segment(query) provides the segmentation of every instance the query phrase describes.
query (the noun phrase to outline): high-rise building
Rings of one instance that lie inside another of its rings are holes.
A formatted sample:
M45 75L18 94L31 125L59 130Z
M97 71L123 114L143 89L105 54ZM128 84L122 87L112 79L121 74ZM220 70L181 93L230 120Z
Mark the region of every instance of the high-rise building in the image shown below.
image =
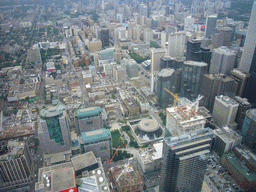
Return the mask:
M203 53L202 53L200 48L201 44L201 42L200 41L192 40L191 41L187 41L186 59L186 60L197 61L202 61L202 59Z
M168 108L166 108L167 115L166 120L166 132L168 131L173 136L180 135L188 132L191 131L204 128L206 121L205 117L201 115L198 114L195 109L193 109L188 105L179 105L181 106L176 106Z
M223 46L230 46L233 39L234 32L232 28L230 27L223 27L221 30L221 34L223 34L224 39L222 45Z
M100 129L99 129L87 132L83 132L79 138L80 141L81 153L84 153L92 151L96 158L98 158L100 157L102 161L106 161L106 160L111 158L112 151L112 147L111 134L109 130L109 129L102 128Z
M242 136L237 133L237 132L233 130L228 127L222 127L224 128L220 128L213 130L213 131L216 136L214 140L213 149L220 157L225 153L229 152L235 147L240 145L242 141Z
M236 96L233 98L239 105L235 121L237 124L237 128L239 131L242 127L246 112L247 111L250 109L251 109L251 105L246 98L242 98L238 96Z
M193 17L190 16L184 19L184 29L185 31L194 32L195 28L194 22L195 22Z
M241 132L242 137L243 135L243 142L255 152L256 150L256 110L254 107L253 109L249 109L246 113L244 121L242 127Z
M165 56L166 52L166 50L164 49L157 49L153 48L152 50L151 48L151 70L150 68L151 72L151 90L153 93L154 89L154 75L155 73L160 71L160 58L164 56Z
M208 128L192 131L185 134L166 138L164 138L163 143L163 162L161 170L160 185L160 191L163 192L190 191L201 191L202 186L207 166L207 161L210 154L211 147L214 134L212 130Z
M235 80L229 77L222 74L204 74L203 80L202 81L202 85L200 90L200 94L204 96L200 102L201 105L206 107L208 110L212 111L213 109L214 101L216 96L221 95L227 95L231 97L233 97L236 89L236 85Z
M235 92L235 95L242 97L244 97L245 89L246 91L246 86L249 80L250 74L248 73L244 73L242 72L238 69L233 69L230 73L230 77L234 79L237 85L237 88Z
M248 82L246 88L245 92L244 97L246 97L251 104L255 106L256 102L256 96L255 98L256 92L255 86L256 84L256 71L252 71L251 73L250 71L250 77Z
M208 72L209 70L210 64L212 53L210 49L211 48L200 47L202 48L200 48L203 54L202 57L202 61L208 64Z
M126 68L122 66L115 66L113 70L113 75L117 83L118 81L119 83L122 82L126 81L127 77L126 76Z
M236 59L236 52L231 50L224 46L213 50L210 66L209 73L215 74L219 73L227 75L229 75L231 70L234 68Z
M102 48L108 47L109 45L109 29L105 28L101 28L103 29L100 29L99 34L99 39L101 40L102 44Z
M168 50L167 55L173 57L177 57L181 58L184 57L185 47L185 43L186 33L183 31L179 32L175 32L170 34L168 40Z
M153 39L153 31L150 29L145 29L144 32L144 41L152 41Z
M64 157L66 152L70 154L71 157L71 142L68 116L65 110L66 106L59 102L56 106L53 106L42 109L39 114L38 121L38 136L40 143L42 150L43 148L44 157L44 161L48 161L50 157L47 157L50 155L51 157L55 156L51 154L61 153L62 152ZM56 163L58 162L53 162Z
M215 29L216 25L217 17L216 15L210 15L212 16L208 16L206 20L206 23L205 36L209 38L215 33Z
M237 124L235 121L235 120L239 105L236 101L227 96L219 95L221 96L216 96L215 99L212 115L212 118L215 122L220 128L228 126L229 127L236 130Z
M161 57L160 62L160 69L168 68L172 68L176 70L182 68L183 66L183 64L184 60L176 58L175 58L168 56L163 56L165 57Z
M239 69L243 72L248 73L252 71L256 72L256 62L253 58L255 58L256 60L256 53L255 55L256 49L256 37L255 33L256 29L256 1L254 1L250 19L247 33L245 42L244 49L241 60L239 65ZM254 62L252 61L254 60Z
M172 92L175 92L175 84L174 86L175 80L174 82L175 74L175 70L173 69L162 69L158 75L157 85L156 86L157 101L158 105L162 108L166 108L171 102L170 98L172 98L172 96L163 88L166 88Z
M75 111L75 119L76 131L77 135L81 135L84 132L86 132L103 128L103 124L101 108L99 107L88 107L90 108L79 109Z
M189 100L193 100L197 98L199 94L200 88L202 83L203 75L207 73L207 64L203 62L189 61L184 61L182 76L181 89L181 95L189 99Z

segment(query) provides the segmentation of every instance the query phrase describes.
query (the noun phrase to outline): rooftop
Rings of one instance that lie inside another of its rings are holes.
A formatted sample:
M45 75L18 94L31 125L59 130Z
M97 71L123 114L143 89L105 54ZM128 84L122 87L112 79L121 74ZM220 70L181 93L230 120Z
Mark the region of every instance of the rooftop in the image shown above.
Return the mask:
M175 71L176 70L168 68L166 69L162 69L159 74L159 76L164 77L168 77L172 75Z
M73 167L68 167L70 168L60 169L62 170L53 171L51 174L51 190L52 192L61 191L67 189L73 188L76 187L75 172Z
M231 105L238 105L238 103L234 100L229 97L230 96L225 96L221 95L220 96L216 96L216 97L226 104Z
M202 67L207 66L207 63L194 61L184 61L184 65L188 65Z
M155 160L162 158L163 143L162 142L160 143L156 143L149 147L144 149L140 149L138 152L140 157L144 164L150 163Z
M92 165L98 162L97 161L97 160L92 151L88 152L84 154L75 156L76 157L71 158L71 161L74 167L75 171L80 170L87 167Z
M76 114L78 118L82 118L89 117L96 115L99 115L101 112L101 108L99 107L88 107L90 108L78 109L76 112Z
M255 121L256 121L256 109L254 108L249 110L246 112L246 114L247 116Z
M147 132L153 132L157 130L158 128L159 130L159 125L156 119L143 119L139 122L139 126L138 124L140 130Z
M88 143L97 141L106 139L112 136L111 135L111 134L109 129L101 128L103 129L99 129L87 132L83 132L82 135L82 139L84 143Z
M66 106L60 102L55 106L50 106L45 108L40 111L40 116L43 117L52 117L57 116L63 113L63 112L66 108Z
M248 180L251 182L254 181L256 181L256 174L251 170L247 167L246 168L245 163L246 162L242 161L235 156L233 152L228 152L230 153L224 154L232 165Z

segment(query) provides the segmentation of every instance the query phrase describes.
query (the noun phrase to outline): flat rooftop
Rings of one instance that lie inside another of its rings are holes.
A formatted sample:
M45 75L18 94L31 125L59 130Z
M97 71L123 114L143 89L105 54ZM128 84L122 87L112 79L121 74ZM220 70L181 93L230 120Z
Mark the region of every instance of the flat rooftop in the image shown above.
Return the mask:
M101 108L99 107L88 107L90 108L78 109L76 112L76 114L78 118L82 118L89 117L96 115L99 115L101 112Z
M109 129L101 128L103 129L99 129L91 131L86 132L82 132L82 139L84 143L88 143L97 141L102 140L109 139L107 138L111 137L111 134Z
M84 154L76 156L72 158L71 157L71 161L74 167L75 171L80 170L87 167L92 165L98 162L97 161L97 160L92 151L88 152Z
M61 191L67 189L73 188L76 187L75 172L73 167L68 167L70 168L60 169L62 170L53 171L51 174L51 190L52 192Z

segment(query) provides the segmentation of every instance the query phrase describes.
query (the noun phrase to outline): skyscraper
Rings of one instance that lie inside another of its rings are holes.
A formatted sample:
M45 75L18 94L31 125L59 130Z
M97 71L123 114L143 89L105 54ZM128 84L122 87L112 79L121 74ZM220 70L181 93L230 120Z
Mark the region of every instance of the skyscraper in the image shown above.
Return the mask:
M172 96L163 88L166 88L172 92L175 92L175 80L174 82L175 74L175 70L173 69L162 69L158 75L157 85L156 90L157 98L157 102L160 107L165 108L171 103L170 99Z
M210 66L209 73L217 74L218 73L229 75L231 70L233 69L235 64L236 58L236 52L231 50L224 46L213 50Z
M184 61L182 76L181 91L181 95L188 98L189 100L193 100L197 98L199 94L200 89L203 77L203 75L207 73L207 64L203 62L189 61Z
M153 48L152 50L151 48L151 91L154 92L154 75L157 71L158 73L160 69L160 58L164 56L165 56L166 52L166 50L164 49L157 49Z
M168 51L167 55L173 57L177 57L181 58L184 57L185 47L185 43L186 33L183 31L179 32L176 32L172 33L169 35L168 44Z
M234 96L234 94L236 90L236 85L235 80L228 76L226 76L222 74L205 74L202 80L202 86L201 84L200 94L204 96L200 102L201 105L206 107L208 110L212 111L213 109L214 102L215 96L222 95Z
M109 29L105 28L101 28L103 29L100 29L99 34L99 39L101 40L102 44L102 48L104 48L108 46L109 46Z
M160 191L163 192L190 191L201 191L202 186L207 166L208 155L210 154L210 151L214 134L212 130L208 128L198 130L189 132L183 135L165 138L163 141L163 164L161 169L160 186Z
M188 41L187 44L186 56L186 60L198 61L202 61L202 59L203 53L202 53L200 48L201 44L201 42L200 41L192 40L190 41Z
M79 109L75 111L75 122L77 135L81 135L84 132L86 132L103 128L103 124L102 117L101 108L99 107L88 107L90 108Z
M211 35L215 33L215 29L216 25L217 17L216 15L210 15L212 16L208 16L206 20L206 23L205 36L209 38L211 37Z
M256 37L255 33L256 29L256 1L254 1L253 8L252 7L251 17L249 23L249 25L246 37L244 49L241 60L239 65L239 69L243 72L247 72L246 73L253 71L256 71L256 62L252 62L254 57L256 60L256 53L255 55L256 49L255 51L256 43Z
M237 124L235 121L235 120L239 105L236 101L227 96L219 95L221 96L216 96L215 99L212 115L212 118L220 128L227 126L230 128L234 129L232 130L236 129L237 125Z
M61 103L60 103L56 106L54 106L42 109L39 114L38 121L38 136L40 143L41 147L43 150L44 154L51 154L58 153L66 151L69 151L71 148L71 143L69 126L68 117L65 110L66 106Z
M241 132L242 137L243 135L243 140L247 146L249 146L255 153L256 149L256 110L255 108L253 109L249 109L246 113L246 114L242 127Z

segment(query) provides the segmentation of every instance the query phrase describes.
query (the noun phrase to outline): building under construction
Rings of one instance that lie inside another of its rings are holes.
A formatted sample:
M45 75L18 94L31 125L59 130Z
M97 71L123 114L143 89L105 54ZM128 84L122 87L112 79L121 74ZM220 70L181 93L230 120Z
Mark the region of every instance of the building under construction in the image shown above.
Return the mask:
M137 164L136 165L132 165L132 164L128 162L128 164L123 165L115 167L114 167L111 169L112 177L116 187L117 191L121 192L142 191L143 191L144 187L144 181L142 175L138 169Z
M171 107L166 109L167 115L167 120L166 129L170 132L172 136L180 135L181 134L185 134L186 132L193 131L195 130L204 128L206 122L206 118L203 116L198 114L198 108L194 109L193 104L185 104L187 105L183 105Z

